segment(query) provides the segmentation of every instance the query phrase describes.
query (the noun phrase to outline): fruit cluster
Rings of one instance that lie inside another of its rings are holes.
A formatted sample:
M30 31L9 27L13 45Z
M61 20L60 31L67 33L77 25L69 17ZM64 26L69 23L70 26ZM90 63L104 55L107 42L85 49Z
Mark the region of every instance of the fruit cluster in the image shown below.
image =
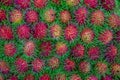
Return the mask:
M119 51L120 45L120 15L119 17L120 9L120 0L0 0L0 80L120 80L120 49Z

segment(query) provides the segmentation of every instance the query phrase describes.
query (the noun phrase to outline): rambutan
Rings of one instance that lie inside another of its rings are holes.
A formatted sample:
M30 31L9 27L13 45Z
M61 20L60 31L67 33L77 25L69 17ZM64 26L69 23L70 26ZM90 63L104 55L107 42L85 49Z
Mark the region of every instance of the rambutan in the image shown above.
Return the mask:
M58 42L56 45L56 53L61 56L65 54L66 53L68 49L66 44L62 42Z
M49 0L34 0L34 3L35 7L40 8L44 8L46 5L48 1Z
M65 70L70 71L72 71L75 67L75 62L69 59L66 59L64 63L64 66Z
M1 60L0 61L0 72L4 73L8 73L10 70L9 66L8 65L5 61Z
M110 42L113 38L113 33L109 30L105 30L99 35L99 39L103 44L107 44L110 43Z
M48 42L42 42L40 46L41 52L42 55L45 56L49 56L52 50L52 46L51 42L47 41Z
M44 14L44 18L46 22L53 22L54 21L56 16L55 15L55 11L52 9L47 10Z
M68 23L71 19L71 15L69 11L65 10L64 10L60 12L60 16L61 22L66 23Z
M40 22L36 24L34 28L33 33L34 38L41 39L43 39L47 34L47 25L45 23L41 22Z
M31 74L27 74L29 75L25 76L24 80L35 80L35 77Z
M107 68L108 68L106 64L102 62L97 62L96 66L96 70L97 70L99 74L105 74L107 70Z
M38 59L33 60L32 65L34 71L37 72L41 71L44 65L44 62L41 60L37 58Z
M14 23L21 23L22 19L23 19L23 15L21 11L16 9L15 9L11 11L10 14L10 21Z
M6 19L6 15L5 10L1 9L0 10L0 22Z
M28 39L30 36L30 28L26 25L25 24L20 26L17 28L17 33L19 38L22 39Z
M78 44L72 48L72 55L76 57L80 57L80 58L84 56L84 49L85 51L84 46L80 45L82 44Z
M47 74L42 75L39 79L40 80L51 80L50 76Z
M25 18L26 22L30 23L34 23L38 21L38 13L34 10L28 10L25 15Z
M4 25L0 27L0 38L7 40L9 40L13 39L13 35L12 28L5 25Z
M16 68L19 72L24 72L28 70L28 64L25 60L21 58L17 58L15 62Z
M75 74L73 74L70 79L71 80L82 80L80 76L79 78L79 75Z
M66 75L64 74L57 74L54 80L66 80Z
M14 0L16 5L21 8L24 9L28 8L30 5L30 0Z
M98 5L98 0L84 0L85 5L91 8L96 8Z
M80 0L66 0L66 4L68 4L70 6L75 6L79 4L80 2Z
M78 35L78 31L76 26L72 24L70 24L65 28L64 35L66 40L70 41L74 40L77 36Z
M89 62L83 61L84 62L80 62L79 66L79 70L84 73L88 73L90 70L90 63Z
M86 20L88 12L86 8L85 7L81 7L80 9L79 7L75 13L75 17L77 21L80 25L84 24Z
M55 57L53 57L48 61L48 65L53 69L57 68L59 65L59 59Z
M53 38L59 38L62 34L62 30L61 26L60 26L56 24L50 27L50 32Z
M88 57L89 55L90 59L93 59L94 60L99 58L99 53L100 51L98 47L91 47L90 49L89 47L88 53Z
M96 11L92 13L91 18L91 23L97 25L102 25L104 22L104 13L100 10L96 10Z
M5 55L10 56L10 57L14 56L14 55L16 52L16 48L14 44L10 43L6 44L4 46L4 51Z
M30 41L26 42L23 49L25 54L28 56L29 56L33 55L35 48L35 43L33 41Z
M89 28L84 28L81 33L80 35L82 40L84 40L82 41L88 43L92 42L93 38L94 40L94 32Z

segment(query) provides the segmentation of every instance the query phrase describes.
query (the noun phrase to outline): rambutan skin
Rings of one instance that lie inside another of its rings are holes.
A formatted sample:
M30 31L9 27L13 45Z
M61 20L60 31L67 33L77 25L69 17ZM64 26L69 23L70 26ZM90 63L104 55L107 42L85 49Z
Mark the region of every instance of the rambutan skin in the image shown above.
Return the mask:
M2 74L9 73L10 69L10 68L6 62L2 60L0 60L0 72L4 73Z
M102 74L105 74L108 68L108 67L105 63L99 62L96 64L96 71L97 69L98 73Z
M27 74L29 75L25 76L24 80L35 80L35 77L31 74Z
M84 4L89 7L92 8L96 8L98 5L98 0L84 0Z
M30 41L26 42L23 49L25 54L28 56L32 56L34 53L35 47L35 43L33 41Z
M72 71L75 67L75 62L69 59L66 59L64 63L64 66L65 70L70 71Z
M111 26L113 28L115 28L119 26L120 22L120 17L119 16L115 14L111 14L108 19L108 23L110 27Z
M88 53L88 57L89 55L90 59L94 60L99 58L99 54L100 50L99 47L91 47L90 49L89 47Z
M50 30L51 36L54 38L59 38L62 34L62 30L61 26L60 26L56 24L52 26L51 25Z
M54 80L66 80L66 75L64 74L57 74Z
M30 38L30 34L31 30L30 29L27 25L23 24L24 25L20 25L17 29L17 33L19 38L22 39L26 39Z
M97 25L102 25L104 22L104 14L101 10L97 10L93 12L91 16L91 23Z
M115 40L118 42L120 42L120 30L116 32L115 35Z
M111 76L107 75L106 76L101 79L103 80L113 80Z
M111 66L111 70L112 74L118 76L116 75L120 75L120 64L114 64Z
M115 0L101 0L102 7L107 10L113 10L115 6Z
M66 0L66 4L68 4L70 6L77 6L80 2L80 0Z
M113 61L116 56L118 52L118 50L116 46L112 45L111 45L107 47L106 54L105 55L108 61L111 61L109 62Z
M25 15L25 18L26 22L30 23L34 23L38 21L38 13L34 10L28 10Z
M90 76L86 79L89 80L97 80L99 79L95 76L93 75L91 76Z
M84 56L84 50L85 50L84 46L80 45L82 44L78 44L72 48L72 55L76 57L80 57L80 58Z
M9 40L13 39L14 35L13 34L12 28L5 25L4 25L0 27L0 38L5 40Z
M13 0L0 0L1 3L7 6L11 6L13 4Z
M39 79L40 80L51 80L50 76L47 74L42 75Z
M107 45L106 44L110 43L113 38L113 33L109 30L105 30L99 35L99 39L103 44Z
M23 9L25 9L29 7L30 5L30 0L14 0L15 4L19 7Z
M90 64L88 62L84 61L82 62L80 62L79 66L79 70L84 73L88 73L90 70Z
M93 41L94 37L94 32L89 28L84 28L81 33L80 35L82 40L83 40L83 42L89 43Z
M78 31L76 26L72 24L70 24L65 28L64 35L66 40L70 41L74 40L77 36L78 35Z
M42 42L40 46L41 52L42 55L45 56L49 56L52 50L52 46L51 42L47 41L46 42Z
M44 8L47 4L48 0L34 0L34 3L35 7L40 8Z
M44 17L46 22L53 22L55 20L56 14L55 16L55 11L52 9L47 10L44 14Z
M11 11L10 14L10 21L14 23L21 23L21 22L23 19L23 15L21 11L16 9L15 9Z
M79 78L79 75L75 74L73 74L70 79L71 80L82 80L80 76Z
M0 10L0 22L6 19L6 15L5 10L1 9Z
M10 56L10 57L14 56L14 55L16 52L17 51L15 45L11 43L7 43L9 44L5 44L4 47L4 51L5 55Z
M48 61L48 65L53 69L60 67L59 66L59 59L55 57L53 57Z
M61 56L65 54L66 53L68 49L66 44L62 42L58 42L56 45L56 53Z
M34 60L33 59L32 66L33 70L36 72L37 72L41 71L44 65L44 62L41 60L37 58Z
M18 80L18 77L13 75L14 76L12 76L7 80Z
M86 8L84 7L80 7L82 8L78 8L78 9L75 13L75 17L77 21L80 25L84 24L86 20L88 12Z
M45 23L41 22L40 22L36 24L33 30L33 34L34 38L41 39L43 39L47 34L47 25Z
M19 72L26 72L28 70L28 66L27 62L23 59L21 58L17 58L15 62L16 68Z
M68 23L71 19L71 15L69 11L65 10L64 10L60 12L60 16L61 22L66 23Z

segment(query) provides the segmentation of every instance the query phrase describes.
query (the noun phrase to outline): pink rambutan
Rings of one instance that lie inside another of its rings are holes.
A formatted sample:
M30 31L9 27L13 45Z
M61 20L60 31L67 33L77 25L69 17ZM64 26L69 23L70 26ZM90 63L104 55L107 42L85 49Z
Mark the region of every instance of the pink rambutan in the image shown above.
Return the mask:
M34 3L35 7L40 8L44 8L46 5L48 1L49 0L34 0Z
M57 68L59 65L59 59L55 57L53 57L48 61L48 65L53 69Z
M90 59L93 59L94 60L99 58L99 53L100 51L98 47L91 47L90 49L89 47L88 53L88 57L89 55Z
M34 28L33 33L34 38L41 39L43 39L47 34L47 25L45 23L41 22L40 22L36 24Z
M28 56L29 56L33 55L35 48L35 43L33 41L29 41L27 42L26 42L23 49L24 49L24 53Z
M84 0L85 5L91 8L96 8L98 5L98 0Z
M39 79L40 80L51 80L50 76L47 74L42 75Z
M13 35L12 28L5 25L4 25L0 27L0 38L7 40L9 40L13 39Z
M24 72L28 70L28 64L25 60L21 58L17 58L15 62L16 68L19 72Z
M88 12L86 8L84 7L80 7L82 8L78 8L78 9L75 13L75 17L78 23L80 24L84 24L86 20Z
M8 65L5 61L1 60L0 61L0 72L4 73L8 73L10 70L9 66Z
M42 55L45 56L49 56L52 50L52 46L51 42L47 41L48 42L42 42L40 46L41 52Z
M97 25L102 25L104 22L104 14L101 10L97 10L93 12L91 16L91 23Z
M52 9L47 10L44 14L44 18L46 22L53 22L54 21L56 16L55 15L55 11Z
M26 25L25 24L20 26L17 28L17 33L19 38L22 39L28 39L30 36L30 28Z
M37 72L41 71L44 65L44 62L41 60L37 58L38 59L33 60L32 65L34 71Z
M66 59L64 63L64 66L65 70L70 71L72 71L75 67L75 62L69 59Z
M10 14L10 21L14 23L21 23L22 19L23 19L23 15L21 11L16 9L15 9L11 11Z
M34 23L38 21L38 13L34 10L28 10L25 15L25 18L26 22L30 23Z
M61 56L65 54L66 53L68 49L66 44L62 42L58 42L56 45L56 53Z
M79 66L79 70L84 73L88 73L90 70L90 63L89 62L83 61L84 62L80 62Z
M1 9L0 10L0 22L6 19L6 15L5 10Z
M71 19L71 15L69 11L65 10L64 10L60 12L60 16L61 22L66 23L68 23Z
M72 48L72 55L76 57L80 57L80 58L84 56L84 49L85 51L84 46L80 45L82 44L78 44Z
M64 35L66 40L70 41L74 40L77 36L78 35L78 31L76 26L72 24L70 24L65 28Z
M105 30L99 35L99 39L103 44L107 44L110 43L110 42L113 38L113 33L109 30Z
M10 43L6 44L4 46L4 51L5 55L10 56L12 57L12 55L13 57L16 52L16 48L14 44Z

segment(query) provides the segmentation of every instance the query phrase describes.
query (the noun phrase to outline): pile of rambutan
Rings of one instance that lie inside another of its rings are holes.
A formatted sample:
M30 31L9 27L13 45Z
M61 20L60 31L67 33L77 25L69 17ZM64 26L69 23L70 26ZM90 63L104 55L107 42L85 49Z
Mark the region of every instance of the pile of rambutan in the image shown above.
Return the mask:
M120 0L0 0L0 80L120 80L120 13Z

